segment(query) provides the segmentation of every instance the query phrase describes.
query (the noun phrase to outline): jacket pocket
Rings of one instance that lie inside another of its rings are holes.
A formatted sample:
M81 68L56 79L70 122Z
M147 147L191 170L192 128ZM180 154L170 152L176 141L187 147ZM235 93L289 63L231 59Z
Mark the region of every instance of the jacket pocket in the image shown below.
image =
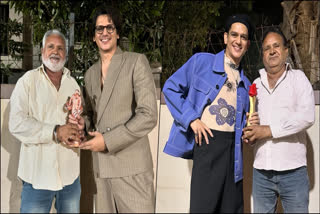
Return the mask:
M208 94L210 90L210 87L206 82L199 78L196 78L193 84L194 89L204 94Z
M188 95L188 99L191 104L195 107L196 111L200 111L202 106L204 105L204 102L206 102L206 99L211 89L210 85L203 80L199 78L196 78L192 84Z

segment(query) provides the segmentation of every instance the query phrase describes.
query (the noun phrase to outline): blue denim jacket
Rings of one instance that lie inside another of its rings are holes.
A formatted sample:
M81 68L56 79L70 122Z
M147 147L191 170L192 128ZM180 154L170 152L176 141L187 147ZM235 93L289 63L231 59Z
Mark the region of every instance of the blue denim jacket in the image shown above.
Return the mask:
M224 70L224 50L217 54L203 53L198 53L194 55L166 81L163 88L163 92L167 106L173 116L174 120L170 133L169 138L164 148L164 152L173 156L191 159L195 140L193 131L189 126L190 122L201 117L203 111L206 106L211 104L218 94L226 80L227 76ZM237 91L237 103L236 112L235 135L235 155L234 176L235 182L240 181L243 177L242 150L242 142L241 138L243 129L246 123L246 112L248 112L249 106L248 88L251 83L244 75L241 69L240 74L241 79Z

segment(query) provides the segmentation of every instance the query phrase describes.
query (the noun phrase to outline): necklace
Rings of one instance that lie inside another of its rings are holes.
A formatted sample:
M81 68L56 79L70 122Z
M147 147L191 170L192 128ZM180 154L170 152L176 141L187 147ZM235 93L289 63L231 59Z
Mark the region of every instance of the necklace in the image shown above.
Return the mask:
M233 77L236 84L236 87L238 87L239 81L239 70L238 72L239 65L237 65L231 61L229 57L226 54L224 58L225 62L225 66L229 66L229 69L224 69L229 72L226 73L232 73L232 77ZM229 80L230 81L231 81L230 77Z

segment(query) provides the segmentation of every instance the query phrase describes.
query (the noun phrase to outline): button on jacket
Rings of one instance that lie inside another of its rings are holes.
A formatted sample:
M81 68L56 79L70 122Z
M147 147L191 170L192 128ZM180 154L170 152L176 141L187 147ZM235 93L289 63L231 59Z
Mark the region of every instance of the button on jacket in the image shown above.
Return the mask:
M63 125L66 123L67 113L63 111L63 106L66 102L68 97L72 96L76 89L80 90L78 84L70 74L69 70L64 68L59 92L55 87L45 72L43 65L36 69L29 71L19 79L12 93L10 100L9 129L12 134L21 142L21 146L18 173L18 177L27 182L32 184L34 189L43 189L55 191L60 190L65 186L73 183L79 175L79 159L80 153L78 148L70 149L61 144L55 143L53 139L53 131L56 124Z
M195 141L194 133L189 126L192 121L201 117L203 111L206 105L210 104L216 97L226 80L227 76L224 69L224 50L217 54L203 53L199 53L194 55L179 69L167 80L163 88L163 91L167 106L173 116L174 120L170 133L169 138L163 151L170 155L189 159L192 158L192 153ZM235 135L235 161L234 174L235 182L240 181L243 177L242 154L242 147L241 142L242 130L246 123L246 113L249 108L248 88L251 82L244 76L243 69L240 72L240 81L237 90L237 103L236 112Z

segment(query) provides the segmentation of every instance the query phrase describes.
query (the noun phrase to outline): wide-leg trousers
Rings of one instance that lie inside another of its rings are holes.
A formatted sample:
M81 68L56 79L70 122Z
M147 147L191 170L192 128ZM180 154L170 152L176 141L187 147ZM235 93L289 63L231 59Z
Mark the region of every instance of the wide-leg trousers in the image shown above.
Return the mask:
M193 159L193 165L191 181L190 213L243 213L243 182L241 181L234 183L234 150L235 144L234 142L235 136L234 132L226 132L211 130L213 134L213 138L208 135L209 139L209 144L206 144L205 140L202 141L202 145L200 147L197 143L194 148Z

